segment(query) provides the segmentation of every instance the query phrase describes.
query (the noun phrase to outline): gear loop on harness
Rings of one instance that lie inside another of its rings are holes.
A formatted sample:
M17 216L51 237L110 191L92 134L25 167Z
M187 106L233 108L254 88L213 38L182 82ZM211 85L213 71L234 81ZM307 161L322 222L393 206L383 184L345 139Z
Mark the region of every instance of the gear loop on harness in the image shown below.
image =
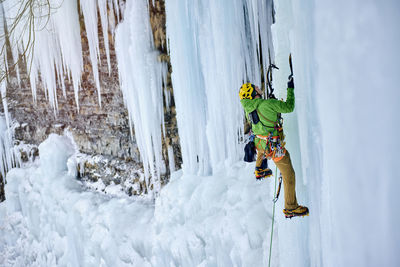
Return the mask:
M258 149L262 149L262 147L260 147L261 140L263 140L266 142L264 151L265 155L266 158L271 159L275 162L277 162L282 159L285 155L286 154L285 143L282 139L281 141L279 134L278 136L272 136L274 135L270 132L268 136L256 135L256 136L259 140L259 141L256 146Z

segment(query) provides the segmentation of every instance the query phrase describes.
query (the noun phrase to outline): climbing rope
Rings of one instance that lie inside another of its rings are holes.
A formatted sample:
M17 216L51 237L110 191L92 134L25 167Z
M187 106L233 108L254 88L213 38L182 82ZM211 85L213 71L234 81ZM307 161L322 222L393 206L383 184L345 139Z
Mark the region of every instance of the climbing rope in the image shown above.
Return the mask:
M271 262L272 246L273 236L274 224L275 208L275 204L278 200L281 188L282 180L282 175L280 175L279 180L278 192L276 192L277 176L277 166L275 172L275 177L274 194L275 198L273 200L273 208L272 223L271 232L270 247L269 254L268 267L270 267ZM276 98L273 93L274 90L272 84L272 70L275 69L280 69L273 64L271 62L270 51L269 53L269 60L270 64L268 68L267 75L267 98L271 99L276 99ZM289 64L291 73L289 77L289 81L293 76L293 70L291 53L290 52L289 59ZM280 113L278 113L278 122L280 122L280 127L282 127L283 122Z
M270 245L269 256L268 267L270 267L271 260L272 246L273 235L274 223L275 209L275 205L276 201L273 201L273 212L272 219L271 236ZM276 191L277 177L277 168L276 166L275 175L275 179L274 192L274 196L276 195Z

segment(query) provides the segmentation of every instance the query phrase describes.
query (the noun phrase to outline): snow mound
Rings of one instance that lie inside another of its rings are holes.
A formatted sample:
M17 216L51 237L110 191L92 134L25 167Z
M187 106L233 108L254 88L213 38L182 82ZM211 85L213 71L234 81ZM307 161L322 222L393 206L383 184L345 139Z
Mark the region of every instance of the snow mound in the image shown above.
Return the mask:
M155 203L149 200L123 197L113 198L97 192L88 192L83 190L83 186L67 171L67 162L74 152L74 145L68 137L52 135L39 146L41 158L29 167L12 169L7 176L6 194L7 200L0 204L0 259L2 266L265 266L268 259L272 207L271 180L257 182L253 177L254 164L238 163L232 166L225 166L213 176L198 177L175 172L172 176L171 182L162 189L160 196ZM278 250L277 237L273 244L273 265L277 264Z
M76 152L75 147L73 143L69 137L65 136L60 136L56 134L50 134L48 138L44 142L39 145L39 153L40 157L41 169L45 170L54 174L67 170L67 162L68 158L72 156Z
M168 257L156 258L156 266L169 266L168 260L173 259L174 264L185 266L265 266L268 255L271 220L272 204L272 197L269 193L270 181L256 182L252 173L254 169L254 164L239 163L234 165L228 173L219 172L212 176L200 176L185 175L181 177L177 174L164 189L156 203L154 219L155 242L153 254L158 255L167 253Z

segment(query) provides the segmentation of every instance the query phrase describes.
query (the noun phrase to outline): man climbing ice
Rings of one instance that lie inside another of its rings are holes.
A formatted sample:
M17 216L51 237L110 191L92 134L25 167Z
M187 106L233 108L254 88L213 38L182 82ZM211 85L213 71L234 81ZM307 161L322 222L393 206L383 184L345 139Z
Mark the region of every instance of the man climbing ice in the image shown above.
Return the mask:
M295 173L291 161L289 152L285 148L284 136L282 127L282 123L280 113L289 113L293 111L295 104L293 75L289 76L286 102L272 98L266 99L262 99L262 92L259 87L249 83L243 84L239 92L240 101L246 113L246 116L250 121L252 125L251 129L255 136L254 140L257 151L257 156L255 172L256 178L259 179L270 176L273 172L265 165L266 159L272 159L279 169L283 179L284 189L285 207L283 211L286 218L291 218L297 216L304 216L309 214L308 208L304 206L300 206L297 202L295 187Z

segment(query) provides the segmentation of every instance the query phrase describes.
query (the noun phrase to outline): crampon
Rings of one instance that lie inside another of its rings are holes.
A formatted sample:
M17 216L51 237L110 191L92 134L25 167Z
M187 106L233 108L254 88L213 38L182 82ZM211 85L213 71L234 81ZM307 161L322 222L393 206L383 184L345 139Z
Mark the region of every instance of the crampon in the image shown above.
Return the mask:
M256 168L255 175L257 180L262 180L262 179L270 177L273 174L271 169L268 168L264 169L260 168Z
M301 206L299 206L295 209L290 209L292 210L286 209L284 209L283 212L284 213L286 218L290 218L290 219L294 217L298 217L299 216L304 217L309 215L309 209L307 207Z

